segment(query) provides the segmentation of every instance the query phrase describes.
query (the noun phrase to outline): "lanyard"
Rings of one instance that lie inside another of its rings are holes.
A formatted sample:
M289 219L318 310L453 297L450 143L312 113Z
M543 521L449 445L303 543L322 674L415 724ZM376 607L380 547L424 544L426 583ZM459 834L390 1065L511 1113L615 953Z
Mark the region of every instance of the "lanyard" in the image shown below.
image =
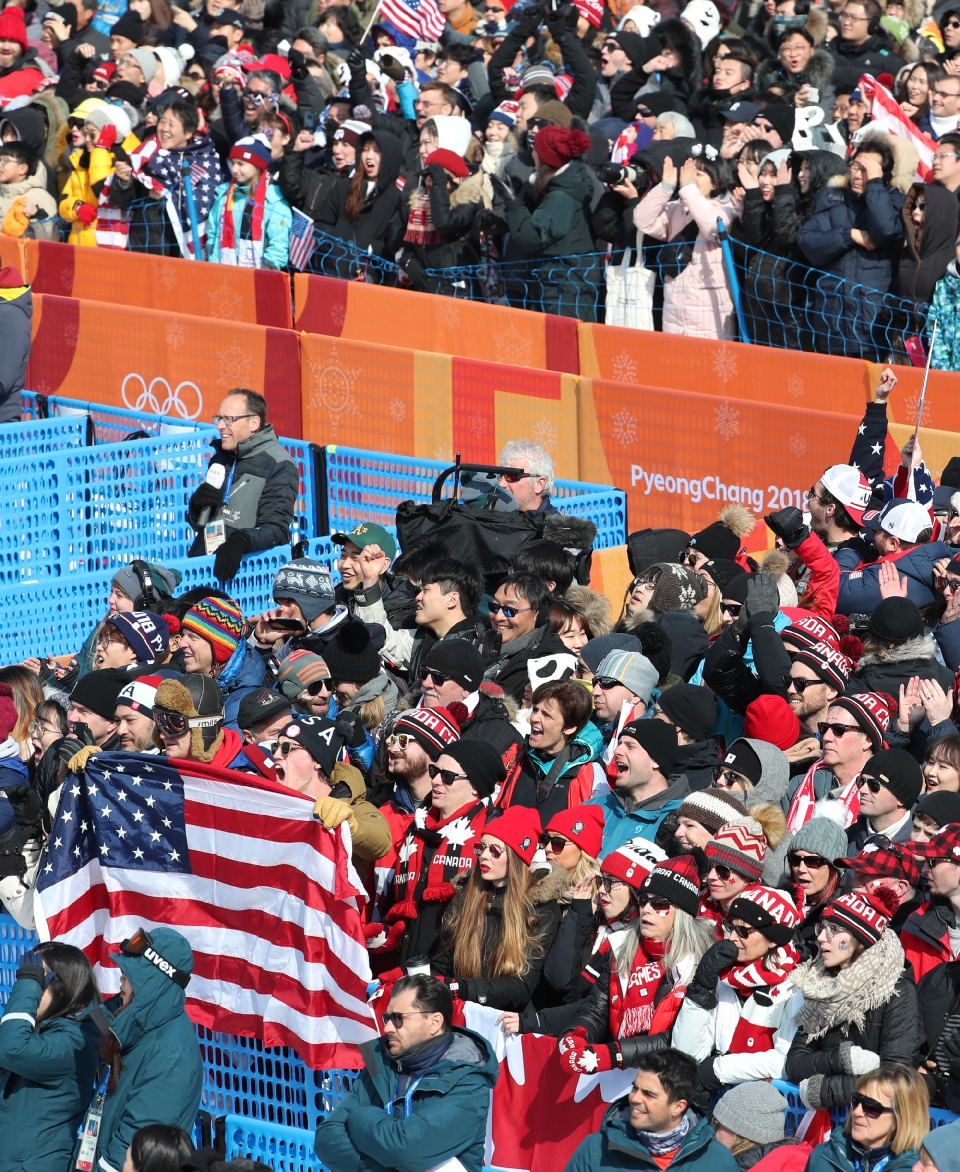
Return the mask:
M404 1119L408 1118L412 1112L412 1097L422 1078L422 1076L411 1083L404 1096ZM394 1100L390 1100L385 1107L385 1111L389 1116L394 1116ZM873 1171L878 1172L878 1170Z
M875 1164L869 1172L883 1172L890 1159L889 1154ZM864 1172L864 1168L858 1156L854 1158L854 1164L855 1172Z
M237 464L237 459L228 468L221 508L226 505L229 500Z

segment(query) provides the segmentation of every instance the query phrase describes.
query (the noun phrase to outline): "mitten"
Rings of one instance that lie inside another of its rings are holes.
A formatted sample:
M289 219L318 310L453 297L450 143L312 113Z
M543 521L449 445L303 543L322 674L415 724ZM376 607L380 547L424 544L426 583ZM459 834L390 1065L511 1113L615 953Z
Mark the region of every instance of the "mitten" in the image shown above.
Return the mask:
M705 1010L712 1010L718 1005L717 988L720 972L734 962L739 954L735 945L731 940L722 940L711 946L700 960L695 974L687 989L686 998Z
M243 555L250 551L252 544L252 540L248 532L244 530L235 530L216 551L214 567L214 577L224 582L232 580L236 575L239 569Z
M790 507L764 517L764 521L774 534L782 538L787 549L794 550L810 536L810 528L803 523L802 513L796 507Z
M578 1027L575 1031L562 1037L558 1046L564 1066L574 1074L589 1074L608 1071L622 1065L622 1057L619 1046L616 1042L605 1044L591 1044L586 1041L584 1027Z
M817 1074L800 1082L798 1089L801 1100L808 1109L817 1110L822 1108L821 1090L824 1076Z
M79 749L70 759L68 763L68 771L75 774L83 772L90 758L94 755L102 751L100 747L94 744L85 746Z
M850 1073L859 1076L867 1074L877 1069L880 1065L880 1057L876 1052L852 1045L849 1053L851 1069Z
M75 206L75 213L76 217L83 225L88 227L96 221L97 217L97 209L91 205L79 201Z

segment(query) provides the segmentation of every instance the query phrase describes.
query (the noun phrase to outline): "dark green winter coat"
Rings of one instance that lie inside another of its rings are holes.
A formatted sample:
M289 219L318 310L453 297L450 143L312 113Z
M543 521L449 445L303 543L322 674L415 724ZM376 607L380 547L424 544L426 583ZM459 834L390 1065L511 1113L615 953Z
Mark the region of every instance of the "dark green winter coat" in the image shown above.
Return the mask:
M127 1008L121 1008L119 996L104 1004L113 1014L110 1027L122 1046L122 1069L116 1090L107 1095L98 1148L97 1172L120 1172L135 1131L154 1122L179 1127L191 1134L200 1103L203 1071L196 1030L185 1011L186 992L145 957L131 957L120 954L112 957L133 986L134 996ZM170 928L157 928L150 932L159 956L187 974L193 967L192 953L184 936Z
M330 1172L425 1172L456 1156L468 1172L482 1172L490 1091L498 1080L499 1064L487 1040L463 1028L453 1027L454 1040L439 1062L422 1077L412 1096L410 1115L405 1119L402 1096L392 1116L384 1108L395 1099L399 1072L381 1037L372 1047L364 1070L340 1105L317 1128L315 1151Z
M599 1130L582 1141L566 1166L566 1172L610 1172L621 1169L646 1169L650 1172L659 1172L659 1168L629 1122L629 1109L618 1102L611 1105ZM679 1150L670 1165L670 1172L737 1172L737 1165L729 1150L716 1140L713 1128L707 1119L699 1117L681 1143Z
M69 1166L77 1131L92 1097L99 1061L98 1049L99 1031L89 1018L60 1017L36 1026L35 1019L43 991L39 982L23 977L15 982L0 1025L0 1172L63 1172Z
M816 1146L810 1156L806 1172L853 1172L859 1165L859 1161L855 1161L855 1153L852 1141L849 1136L844 1134L842 1127L838 1127L831 1134L828 1140ZM908 1172L919 1158L918 1151L914 1149L909 1149L899 1155L891 1155L884 1172Z

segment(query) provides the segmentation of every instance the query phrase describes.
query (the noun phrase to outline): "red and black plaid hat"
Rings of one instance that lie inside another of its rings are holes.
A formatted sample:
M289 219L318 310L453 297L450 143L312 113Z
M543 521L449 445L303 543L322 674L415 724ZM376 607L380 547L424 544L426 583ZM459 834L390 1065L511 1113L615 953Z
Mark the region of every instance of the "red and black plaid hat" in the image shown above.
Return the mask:
M868 842L857 855L851 858L843 858L835 860L835 865L852 871L856 874L872 879L888 878L906 881L911 886L916 887L920 880L920 872L913 854L900 845Z
M781 633L782 642L791 650L801 650L813 647L822 642L827 644L839 651L840 638L833 626L820 617L812 613L807 613L803 617L793 619L791 625L783 629Z
M459 740L460 734L459 728L448 710L443 707L420 707L406 712L396 720L393 731L395 734L406 733L413 736L434 762L451 744Z
M898 906L897 896L891 891L882 888L873 892L851 892L831 901L821 915L821 920L829 920L847 929L862 943L868 947L877 942L887 928L890 917Z
M940 828L927 842L909 841L903 845L913 856L928 859L946 859L960 865L960 823L950 823Z
M883 748L886 734L891 718L897 712L897 706L892 697L884 693L870 692L840 696L831 702L830 707L839 707L851 714L862 730L870 739L875 750Z
M834 688L839 692L843 692L853 668L851 661L834 646L825 641L820 641L811 646L803 649L794 655L794 662L802 663L811 668L822 682Z

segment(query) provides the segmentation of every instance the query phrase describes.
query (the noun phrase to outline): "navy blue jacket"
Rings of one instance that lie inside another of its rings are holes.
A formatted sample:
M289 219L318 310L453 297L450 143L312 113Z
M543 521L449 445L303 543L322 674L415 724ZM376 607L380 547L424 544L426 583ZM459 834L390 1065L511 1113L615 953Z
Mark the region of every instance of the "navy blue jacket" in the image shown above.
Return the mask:
M894 561L899 574L907 581L908 597L921 608L936 600L932 585L934 564L944 558L951 558L956 551L942 542L931 542L909 550ZM879 570L882 563L877 562L870 565L863 566L852 572L843 572L845 568L842 562L837 612L843 614L872 614L881 601L879 585Z

